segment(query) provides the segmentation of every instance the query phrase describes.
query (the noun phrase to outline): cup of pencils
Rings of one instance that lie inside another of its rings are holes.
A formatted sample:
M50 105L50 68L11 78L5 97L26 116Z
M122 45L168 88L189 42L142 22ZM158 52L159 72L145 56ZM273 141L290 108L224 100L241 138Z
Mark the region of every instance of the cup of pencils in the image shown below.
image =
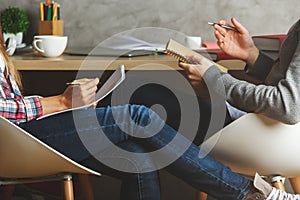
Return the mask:
M61 20L61 8L59 3L55 1L50 2L50 0L46 0L45 2L40 2L40 7L39 5L40 11L40 19L38 23L38 34L41 35L58 35L62 36L64 35L63 24L63 20Z

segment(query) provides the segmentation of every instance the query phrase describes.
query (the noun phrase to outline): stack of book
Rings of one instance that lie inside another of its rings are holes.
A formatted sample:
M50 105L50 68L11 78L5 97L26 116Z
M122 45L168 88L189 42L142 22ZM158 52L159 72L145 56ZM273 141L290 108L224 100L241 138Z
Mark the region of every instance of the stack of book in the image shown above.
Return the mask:
M274 34L270 35L261 35L253 36L252 38L254 42L254 43L257 47L259 49L274 59L277 59L278 57L280 48L286 36L286 34Z
M286 34L272 34L270 35L257 35L252 37L254 43L257 47L259 49L266 54L275 60L276 59L278 58L280 48L286 36ZM213 41L209 41L207 42L203 42L202 45L203 48L195 50L196 52L208 57L212 60L216 61L223 60L234 59L234 58L228 55L223 51L220 48L217 44L218 43Z
M228 55L222 50L220 48L217 43L217 42L212 41L202 42L202 47L204 47L204 48L203 52L207 52L210 56L212 60L217 61L222 60L233 59L232 57Z

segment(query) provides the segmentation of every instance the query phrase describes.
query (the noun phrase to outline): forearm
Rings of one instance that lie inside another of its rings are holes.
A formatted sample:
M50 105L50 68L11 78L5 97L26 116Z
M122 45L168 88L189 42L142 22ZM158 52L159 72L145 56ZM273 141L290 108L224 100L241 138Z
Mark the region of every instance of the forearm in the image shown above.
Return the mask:
M205 79L210 81L207 84L215 91L220 95L223 95L226 100L232 105L237 108L244 111L249 112L260 113L277 120L290 124L296 123L300 121L300 109L297 105L300 100L300 91L294 91L300 89L300 84L293 80L281 80L277 86L258 85L258 86L247 82L236 79L228 74L222 73L215 67L213 67L208 70L204 76Z
M63 97L62 95L58 95L56 96L46 97L41 99L41 103L43 108L43 115L49 114L55 112L64 110L69 108L64 103Z

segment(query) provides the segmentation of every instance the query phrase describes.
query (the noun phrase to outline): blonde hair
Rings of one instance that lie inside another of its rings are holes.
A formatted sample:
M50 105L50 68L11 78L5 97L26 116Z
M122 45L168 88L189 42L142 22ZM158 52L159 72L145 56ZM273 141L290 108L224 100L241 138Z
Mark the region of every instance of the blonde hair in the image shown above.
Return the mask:
M4 59L6 66L6 67L8 71L14 78L20 89L22 89L21 77L19 73L15 67L13 63L9 57L6 52L6 48L3 37L1 25L0 26L0 52Z

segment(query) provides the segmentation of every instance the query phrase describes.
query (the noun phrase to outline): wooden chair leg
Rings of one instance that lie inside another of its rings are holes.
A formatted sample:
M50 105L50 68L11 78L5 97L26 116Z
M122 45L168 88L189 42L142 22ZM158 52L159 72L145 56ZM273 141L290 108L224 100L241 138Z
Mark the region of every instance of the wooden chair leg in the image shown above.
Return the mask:
M13 193L15 188L15 185L7 185L3 187L5 188L4 189L3 194L1 199L6 200L11 200L12 198Z
M206 200L207 198L207 194L204 192L198 192L198 200Z
M70 176L71 178L67 178L65 179L63 184L64 190L64 200L74 200L74 193L73 184L72 177Z
M79 180L79 185L81 189L83 199L86 200L94 200L93 190L92 189L92 185L90 180L90 176L88 175L83 174L79 174L78 176Z
M295 194L300 194L300 177L296 177L294 178L290 178L289 180L293 189Z

